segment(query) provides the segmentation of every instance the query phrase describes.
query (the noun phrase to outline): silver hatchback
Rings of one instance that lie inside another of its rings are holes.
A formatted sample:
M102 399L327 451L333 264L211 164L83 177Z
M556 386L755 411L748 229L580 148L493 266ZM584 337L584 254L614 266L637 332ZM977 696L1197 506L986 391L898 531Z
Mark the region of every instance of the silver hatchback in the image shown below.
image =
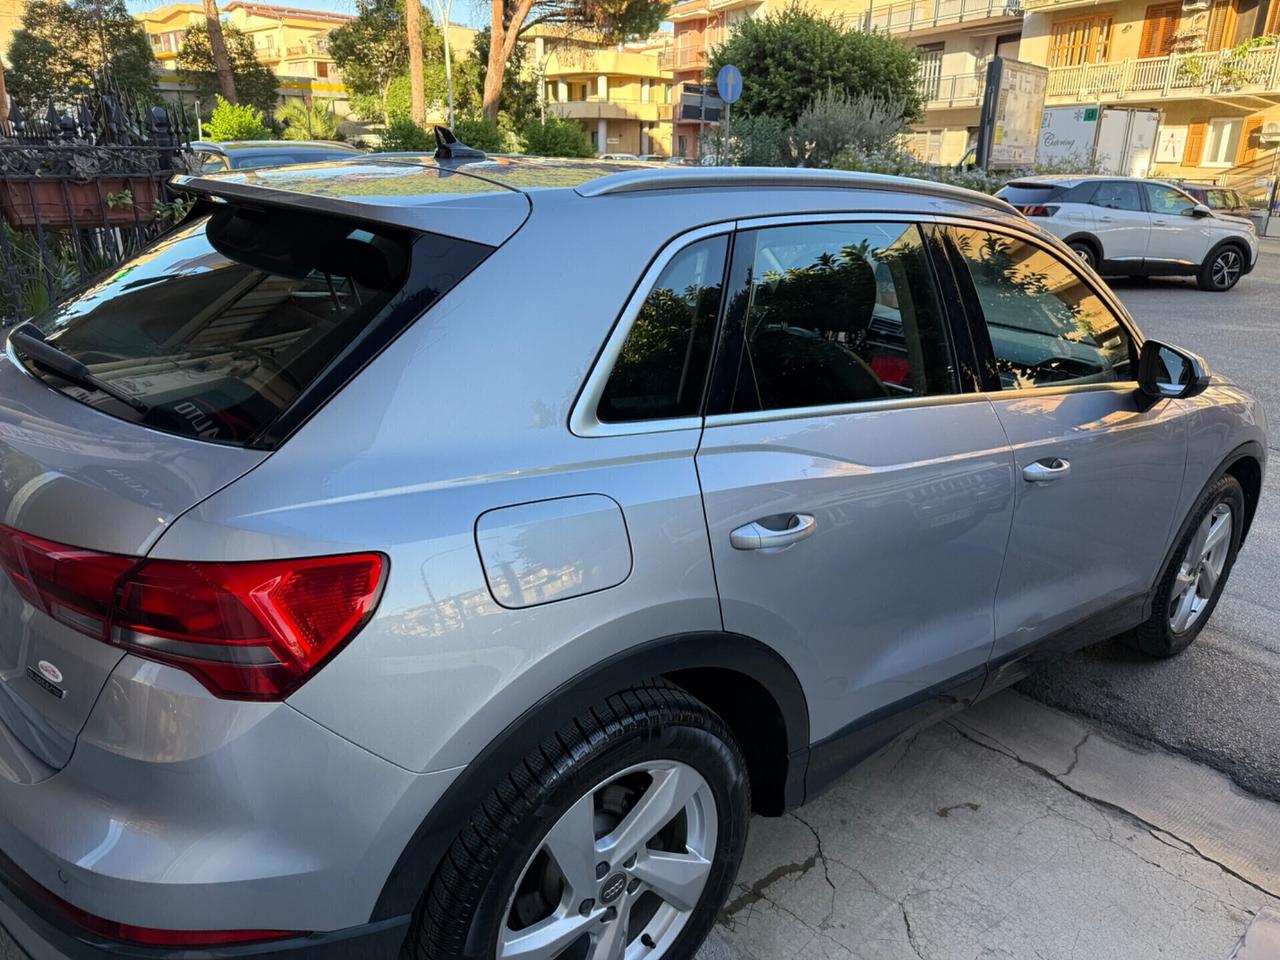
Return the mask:
M0 921L33 957L499 958L503 960L688 960L711 927L736 875L751 814L781 815L895 737L1010 685L1042 657L1117 635L1157 658L1185 649L1210 617L1257 507L1267 447L1262 406L1191 354L1142 337L1119 301L1072 252L997 199L923 182L839 173L424 157L377 159L179 180L199 203L184 225L73 300L9 333L0 383Z

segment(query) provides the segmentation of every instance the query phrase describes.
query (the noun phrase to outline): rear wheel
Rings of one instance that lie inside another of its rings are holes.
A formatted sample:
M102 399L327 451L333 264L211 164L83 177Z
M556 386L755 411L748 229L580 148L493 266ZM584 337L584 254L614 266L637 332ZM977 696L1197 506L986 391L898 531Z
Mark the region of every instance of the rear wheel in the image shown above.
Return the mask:
M1087 241L1081 240L1072 240L1068 244L1071 250L1088 266L1096 269L1098 262L1097 254L1092 244Z
M1150 619L1127 636L1129 644L1149 655L1162 658L1175 655L1189 646L1203 628L1215 608L1235 560L1243 528L1245 505L1243 489L1234 477L1227 475L1217 480L1196 504L1189 527L1185 532L1158 586Z
M1215 292L1224 292L1234 287L1243 274L1246 261L1241 249L1233 244L1214 250L1205 261L1197 276L1197 282L1200 289Z
M722 721L704 705L674 686L646 685L613 696L551 737L497 784L451 847L420 907L408 945L417 960L457 960L482 957L497 960L618 960L642 954L646 960L691 960L728 896L743 852L751 797L742 753Z

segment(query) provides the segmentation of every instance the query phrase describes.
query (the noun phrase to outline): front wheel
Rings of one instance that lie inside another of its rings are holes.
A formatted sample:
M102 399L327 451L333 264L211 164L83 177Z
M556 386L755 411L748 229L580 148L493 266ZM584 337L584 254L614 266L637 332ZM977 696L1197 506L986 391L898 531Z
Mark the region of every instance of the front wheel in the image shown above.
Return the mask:
M1245 257L1237 246L1230 245L1222 248L1210 254L1202 266L1197 276L1197 282L1200 289L1213 292L1224 292L1234 287L1243 274L1245 266Z
M518 767L502 776L451 847L420 906L408 945L416 960L618 960L642 954L646 960L691 960L711 928L730 891L745 844L750 797L746 763L728 728L710 709L678 688L654 683L616 694L550 737Z
M1214 483L1202 496L1193 511L1192 519L1158 585L1150 619L1133 631L1127 638L1130 644L1148 655L1163 658L1175 655L1188 647L1205 625L1217 604L1235 560L1243 530L1245 505L1243 489L1234 477L1227 474Z

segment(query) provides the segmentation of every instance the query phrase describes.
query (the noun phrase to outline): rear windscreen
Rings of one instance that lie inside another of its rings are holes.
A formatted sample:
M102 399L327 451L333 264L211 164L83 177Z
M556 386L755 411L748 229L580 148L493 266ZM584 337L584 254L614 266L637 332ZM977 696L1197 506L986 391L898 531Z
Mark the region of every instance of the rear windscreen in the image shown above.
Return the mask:
M997 196L1016 207L1028 205L1042 204L1054 198L1058 190L1058 185L1054 184L1020 183L1015 182L1007 185L998 192Z
M48 344L86 366L93 379L70 377L24 354L26 368L57 388L108 413L165 431L225 443L270 447L280 436L279 421L297 417L298 405L314 409L379 349L487 256L492 247L433 234L420 234L326 216L220 205L214 213L167 235L118 270L30 323Z

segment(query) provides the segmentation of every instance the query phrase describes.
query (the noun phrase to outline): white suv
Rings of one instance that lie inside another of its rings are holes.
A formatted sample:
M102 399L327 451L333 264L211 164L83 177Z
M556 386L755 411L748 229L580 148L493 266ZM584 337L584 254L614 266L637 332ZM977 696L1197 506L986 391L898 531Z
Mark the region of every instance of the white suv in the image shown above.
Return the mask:
M1258 245L1253 222L1214 211L1179 189L1164 182L1118 177L1027 177L1010 182L997 194L1066 242L1083 260L1105 275L1194 275L1201 289L1222 292L1230 289L1257 264Z

